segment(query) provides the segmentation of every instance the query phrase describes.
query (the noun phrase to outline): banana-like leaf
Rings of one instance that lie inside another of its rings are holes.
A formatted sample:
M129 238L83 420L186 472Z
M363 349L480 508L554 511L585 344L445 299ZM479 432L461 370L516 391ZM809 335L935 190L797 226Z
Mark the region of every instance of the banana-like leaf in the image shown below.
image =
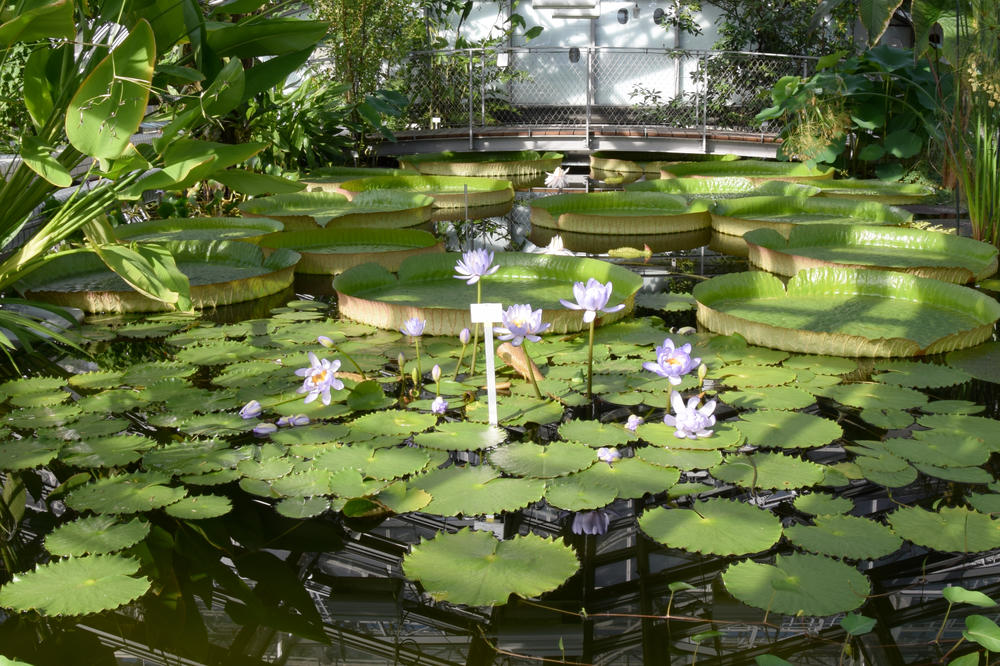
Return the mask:
M274 57L264 62L257 64L245 71L244 102L249 99L284 82L289 75L304 65L313 51L313 45L291 53Z
M0 46L7 47L16 42L28 42L51 38L73 39L76 32L73 4L72 0L29 0L20 4L20 11L0 25Z
M931 31L935 25L940 25L942 32L942 39L941 46L942 52L949 62L953 64L958 62L957 29L956 3L952 0L921 0L912 3L912 18L914 34L914 42L913 51L916 58L922 55L930 48L929 39Z
M305 183L267 174L262 174L242 169L229 169L212 175L212 179L226 186L235 191L253 196L269 194L278 194L299 192L305 189Z
M238 106L244 100L245 73L240 59L232 58L223 68L204 92L201 97L200 103L204 113L209 116L223 116Z
M156 54L153 31L148 21L140 20L125 40L98 64L75 93L67 109L65 129L69 142L82 153L99 158L116 158L125 151L144 116L152 79Z
M875 45L885 32L895 11L902 4L902 0L859 0L859 15L862 23L868 34L868 45Z
M26 62L23 74L24 103L35 128L39 130L48 122L54 110L54 99L68 83L63 77L70 75L63 70L62 65L67 58L72 57L72 44L67 44L54 49L43 48L34 50Z
M123 245L110 244L93 246L95 251L104 263L141 294L172 306L181 311L188 311L192 309L188 279L178 270L171 253L161 246L150 244L138 244L131 247Z
M184 3L177 0L144 0L137 2L128 2L127 25L131 25L140 20L144 19L148 21L153 29L158 56L162 56L176 44L186 38L187 31L184 20ZM118 17L108 17L114 20Z
M73 181L72 175L52 154L54 148L44 143L38 136L23 136L21 150L21 156L27 166L37 174L56 187L65 188L70 186Z
M254 23L228 24L211 22L206 22L208 43L219 57L234 56L238 58L288 54L302 50L305 46L314 44L324 37L329 27L327 22L295 19L272 18L266 21Z

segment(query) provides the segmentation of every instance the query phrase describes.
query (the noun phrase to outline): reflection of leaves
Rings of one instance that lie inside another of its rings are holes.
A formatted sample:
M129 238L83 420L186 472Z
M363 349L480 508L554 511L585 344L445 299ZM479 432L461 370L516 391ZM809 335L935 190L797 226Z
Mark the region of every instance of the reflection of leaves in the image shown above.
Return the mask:
M464 529L454 534L443 533L414 547L403 561L403 570L407 577L417 580L435 599L476 606L504 604L511 594L532 597L557 588L580 567L572 549L555 541L529 534L500 542L489 533Z

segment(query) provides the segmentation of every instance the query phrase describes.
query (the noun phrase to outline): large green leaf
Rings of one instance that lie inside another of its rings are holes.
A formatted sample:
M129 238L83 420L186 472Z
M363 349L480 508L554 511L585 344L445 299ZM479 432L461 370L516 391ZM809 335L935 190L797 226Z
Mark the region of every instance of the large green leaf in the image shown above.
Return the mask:
M136 245L132 247L112 244L100 245L93 246L101 260L138 292L148 297L172 306L181 311L191 310L190 285L187 277L179 271L173 256L169 251L162 247L150 244Z
M238 24L206 22L208 43L219 57L233 56L237 58L281 55L301 51L305 46L314 44L326 34L329 26L326 22L295 19L271 18L266 21L246 22Z
M65 124L66 135L72 145L84 154L99 158L116 158L124 153L145 114L156 56L153 32L148 22L141 20L134 27L128 37L97 65L76 92L67 109Z
M781 535L781 522L771 512L760 509L750 504L722 499L710 499L703 502L695 502L690 509L659 507L648 511L639 518L639 526L650 537L670 547L709 554L724 555L736 555L764 551L777 542Z
M840 426L834 421L805 413L776 410L761 410L742 415L735 425L745 437L748 444L764 448L811 448L823 446L842 436L843 432Z
M894 552L899 549L903 539L896 536L885 526L867 519L848 515L823 515L815 518L813 526L801 525L793 525L784 529L784 535L793 543L807 550L839 558L860 559L876 559Z
M777 555L774 566L747 560L730 566L721 576L727 591L741 601L752 606L789 615L825 616L855 609L862 605L870 591L870 581L853 567L823 556L800 554L792 554L787 556Z
M45 615L84 615L114 609L130 602L144 594L151 585L150 579L133 577L140 565L139 560L113 555L97 555L57 561L39 566L33 571L18 575L0 590L0 606L22 612L35 610Z
M717 479L743 487L756 488L785 489L803 488L820 483L824 474L822 466L795 456L789 456L778 453L768 453L758 452L747 455L730 455L721 464L711 468L710 473Z
M987 515L961 507L943 507L937 512L928 511L918 506L900 508L889 516L889 521L896 534L916 544L944 552L960 552L973 553L996 549L1000 546L1000 523Z
M505 604L512 593L528 598L556 589L580 567L572 549L555 541L530 534L499 542L491 533L464 529L454 534L443 533L414 547L403 560L403 571L407 577L418 581L435 599L474 606Z
M171 487L163 484L169 482L169 476L157 473L134 472L100 479L73 490L66 498L67 505L78 511L92 510L96 513L115 513L119 514L138 513L158 508L179 500L185 496L187 491L183 488Z
M65 188L72 184L73 178L69 171L53 156L53 148L45 143L37 136L23 136L21 144L21 150L20 154L26 165L37 174L56 187Z
M858 7L862 24L867 32L869 45L876 45L888 27L895 10L902 4L902 0L860 0Z
M584 444L576 442L551 442L545 446L528 442L518 442L497 448L490 455L490 462L506 472L520 476L546 478L562 476L588 467L596 461L596 453Z
M516 510L540 499L545 489L545 481L538 479L523 479L501 478L498 471L487 466L469 467L455 466L441 470L435 470L414 479L410 485L431 495L432 499L422 511L443 516L488 514Z
M4 21L0 26L0 46L8 47L17 42L31 42L47 39L63 39L72 40L76 34L76 26L74 20L74 3L70 0L30 0L16 5L19 11L12 15L4 13Z
M84 555L97 555L109 553L130 547L145 538L150 529L150 524L145 520L138 518L123 523L113 516L97 515L81 518L58 527L45 538L45 548L54 555L78 557Z

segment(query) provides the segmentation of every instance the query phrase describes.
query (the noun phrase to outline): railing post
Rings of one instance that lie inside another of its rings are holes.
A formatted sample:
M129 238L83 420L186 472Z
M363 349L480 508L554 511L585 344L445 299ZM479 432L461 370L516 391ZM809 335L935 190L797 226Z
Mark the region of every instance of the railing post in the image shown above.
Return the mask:
M708 77L706 69L707 58L706 54L699 55L699 69L702 73L702 83L700 93L701 102L702 150L703 154L707 154L707 117Z
M486 106L485 102L486 92L486 48L484 47L481 52L481 83L480 87L481 97L481 127L486 127Z
M469 48L467 51L469 60L468 69L468 85L467 89L468 105L468 146L470 151L474 149L473 114L473 49Z
M594 46L587 46L587 70L586 93L585 128L585 140L584 145L588 151L591 147L591 119L594 89L594 69L593 64L594 50Z

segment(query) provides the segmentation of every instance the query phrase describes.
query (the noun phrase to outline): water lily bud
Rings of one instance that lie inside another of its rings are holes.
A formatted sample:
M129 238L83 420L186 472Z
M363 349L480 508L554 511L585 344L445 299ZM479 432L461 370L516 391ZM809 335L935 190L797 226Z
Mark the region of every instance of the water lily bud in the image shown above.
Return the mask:
M431 376L434 382L439 382L442 375L442 371L439 365L435 364L431 371Z
M303 414L298 414L290 417L290 425L295 426L302 426L310 424L310 419L307 415Z
M318 336L317 341L323 346L327 348L333 348L335 345L332 339L326 336Z
M462 344L466 345L470 342L471 338L471 333L469 328L463 328L460 332L459 337Z
M397 357L397 361L401 374L405 365L405 358L404 353L400 352Z
M253 429L254 436L265 437L278 430L278 426L272 423L259 423Z
M708 369L706 364L702 363L698 368L697 374L698 378L700 384L703 383L707 375Z
M414 384L415 385L419 384L420 376L415 366L411 371L411 378Z
M242 407L239 413L243 419L250 419L258 417L262 411L262 407L258 400L251 400Z

